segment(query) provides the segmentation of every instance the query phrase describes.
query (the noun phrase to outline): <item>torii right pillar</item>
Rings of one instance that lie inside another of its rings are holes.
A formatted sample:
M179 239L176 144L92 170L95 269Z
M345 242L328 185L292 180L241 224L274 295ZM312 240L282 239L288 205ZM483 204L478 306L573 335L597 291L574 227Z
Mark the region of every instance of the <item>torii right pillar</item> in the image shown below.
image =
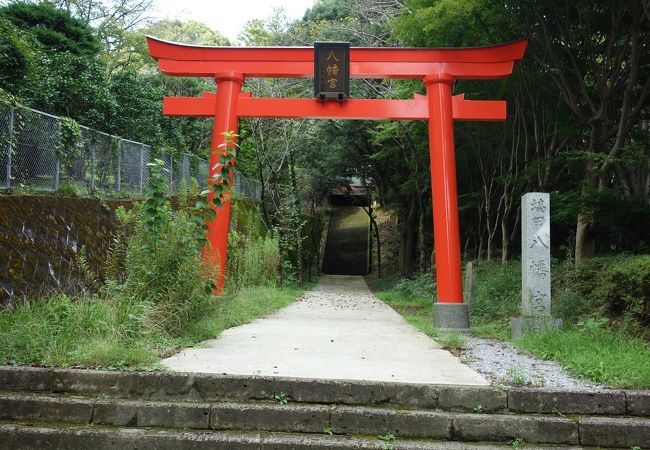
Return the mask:
M458 209L456 169L454 142L454 129L452 105L452 89L455 79L451 74L440 73L424 77L428 97L429 113L429 139L433 213L434 238L437 290L437 302L433 306L435 324L442 331L469 331L469 304L463 303L461 255L460 257L460 235Z

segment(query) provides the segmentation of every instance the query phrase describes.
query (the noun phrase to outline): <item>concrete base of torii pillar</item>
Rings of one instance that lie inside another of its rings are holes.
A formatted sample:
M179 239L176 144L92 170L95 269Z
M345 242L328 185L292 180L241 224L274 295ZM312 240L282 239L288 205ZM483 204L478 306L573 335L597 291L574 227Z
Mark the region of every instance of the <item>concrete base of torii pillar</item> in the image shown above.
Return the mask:
M453 332L464 333L469 332L469 305L464 303L446 303L438 302L433 305L434 322L439 332Z

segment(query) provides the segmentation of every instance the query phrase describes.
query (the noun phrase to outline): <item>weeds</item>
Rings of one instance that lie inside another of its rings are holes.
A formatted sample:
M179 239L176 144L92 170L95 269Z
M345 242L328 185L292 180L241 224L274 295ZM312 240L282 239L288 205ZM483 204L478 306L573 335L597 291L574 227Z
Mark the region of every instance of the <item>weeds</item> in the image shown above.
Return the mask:
M286 405L288 404L288 400L287 395L283 392L282 391L279 393L274 395L274 399L281 405Z
M525 444L524 438L518 437L517 438L510 442L513 449L517 449L523 447Z
M384 435L378 435L377 438L381 441L383 442L383 446L384 450L393 450L393 443L396 439L396 438L393 434L389 433L388 433Z
M98 368L108 370L146 370L157 369L160 358L169 356L182 348L196 345L202 341L219 335L223 330L249 322L286 306L300 296L304 290L293 286L283 288L261 287L244 288L232 296L222 296L203 316L190 322L178 333L171 335L148 325L146 311L152 305L134 302L106 299L98 297L82 300L59 295L33 302L15 304L0 315L0 364Z
M633 339L629 337L622 331L613 331L597 328L589 331L573 330L565 330L557 332L549 332L536 335L525 335L516 341L517 345L544 359L550 359L558 361L570 372L577 376L619 388L642 388L650 386L650 367L649 348L647 343L639 339Z
M628 256L594 258L578 268L567 262L553 264L553 314L565 320L565 329L561 331L527 335L515 341L516 345L542 358L558 361L570 372L579 377L621 388L650 388L650 364L648 339L650 318L650 255ZM470 307L471 330L475 335L505 340L510 340L510 318L520 315L521 296L520 261L515 260L503 265L479 261L476 292ZM377 296L397 311L412 325L446 345L438 335L431 316L432 299L421 291L422 279L428 279L429 273L414 279L369 279L370 284L375 286ZM546 384L544 379L529 380L516 370L508 376L513 384Z
M467 346L467 340L461 335L457 333L449 333L440 336L436 339L442 346L445 349L450 351L455 354L457 354L463 349Z
M516 386L524 386L529 384L530 382L521 368L516 366L511 366L507 371L507 380L512 384Z

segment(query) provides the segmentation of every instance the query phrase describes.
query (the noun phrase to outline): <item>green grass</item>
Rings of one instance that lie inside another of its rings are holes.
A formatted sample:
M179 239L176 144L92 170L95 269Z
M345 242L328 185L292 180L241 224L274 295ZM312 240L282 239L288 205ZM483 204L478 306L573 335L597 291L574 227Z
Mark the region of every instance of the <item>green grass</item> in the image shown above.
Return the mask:
M558 263L553 265L553 281L554 315L565 319L565 330L537 335L527 335L513 342L518 346L541 358L557 361L576 377L620 388L650 388L650 349L647 342L648 280L649 256L631 256L619 255L615 257L596 258L575 270L570 263ZM479 261L476 291L469 308L473 335L510 341L510 319L520 314L521 298L520 261L513 261L505 265ZM377 296L403 315L408 322L431 337L438 335L432 319L433 287L426 288L422 282L431 276L426 274L410 280L387 277L381 280L369 279L369 284ZM462 342L458 342L452 337L452 342L442 344L450 348L462 348Z
M89 299L75 299L61 295L38 301L18 304L0 313L0 364L94 368L112 370L148 370L159 369L159 359L185 347L196 345L203 340L215 337L225 329L246 323L256 318L267 315L293 302L308 286L301 288L292 286L281 289L270 287L259 287L243 289L233 296L214 298L214 305L203 318L191 322L174 336L146 322L149 305L95 298Z
M557 332L551 332L538 335L525 335L515 341L518 346L541 358L554 360L559 362L570 372L576 376L615 387L622 388L650 388L650 350L647 343L641 340L632 338L620 332L604 330L582 331L569 329Z

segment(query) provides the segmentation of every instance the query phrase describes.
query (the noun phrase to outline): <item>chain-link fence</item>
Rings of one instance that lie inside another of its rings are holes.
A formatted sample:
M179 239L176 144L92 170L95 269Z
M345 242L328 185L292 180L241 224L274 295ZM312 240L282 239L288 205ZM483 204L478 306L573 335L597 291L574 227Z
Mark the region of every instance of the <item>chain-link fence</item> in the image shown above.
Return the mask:
M106 192L118 192L125 195L139 195L146 188L149 178L148 164L153 157L151 146L81 126L81 139L70 156L61 153L62 121L59 117L20 106L11 106L0 104L0 191L39 192L56 192L73 191L81 193ZM172 191L176 191L182 186L189 186L194 178L202 190L208 185L209 162L192 155L183 153L180 157L164 154L158 157L164 161L166 181ZM259 201L261 197L260 184L237 173L234 193Z
M13 126L13 108L0 104L0 188L7 189L10 187L11 173L11 164L12 144L13 138L12 134Z
M235 194L242 196L251 198L260 201L261 199L261 185L259 182L248 179L239 173L235 173L235 187L234 185Z

